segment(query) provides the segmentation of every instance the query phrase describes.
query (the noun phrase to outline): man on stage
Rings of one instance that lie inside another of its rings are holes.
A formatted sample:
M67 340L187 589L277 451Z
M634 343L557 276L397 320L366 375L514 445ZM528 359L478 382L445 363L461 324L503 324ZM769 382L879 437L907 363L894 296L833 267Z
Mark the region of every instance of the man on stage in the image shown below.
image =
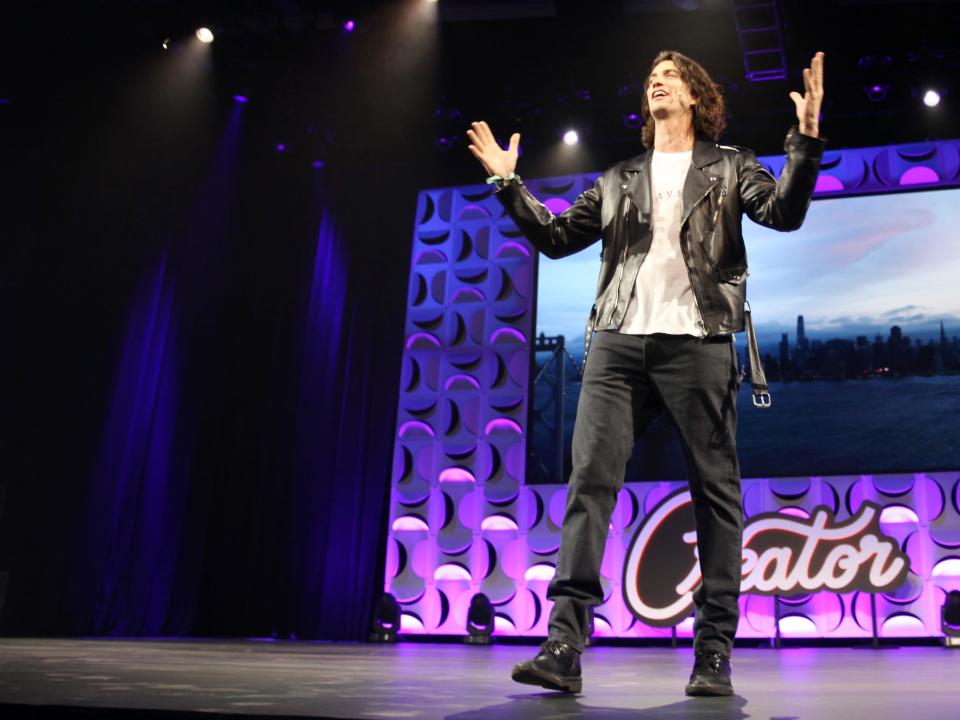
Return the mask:
M742 214L764 226L785 231L799 228L809 207L824 146L819 137L819 117L823 94L823 53L817 53L803 75L806 93L791 92L799 124L786 137L787 161L779 180L772 178L750 150L717 144L725 123L722 91L699 64L680 53L667 51L656 56L645 84L642 138L646 153L611 166L569 209L555 216L533 196L515 173L520 135L512 134L507 151L500 147L486 122L471 123L469 149L489 173L498 199L519 228L542 253L553 259L573 254L602 239L600 277L586 335L589 344L572 443L572 467L557 567L547 595L553 602L548 637L536 658L513 668L514 681L576 693L582 686L580 662L588 608L603 602L599 573L611 516L635 440L657 413L663 412L679 432L695 512L702 583L695 594L694 667L685 692L689 695L731 695L730 656L739 617L738 601L741 578L742 505L736 443L736 397L740 383L732 334L744 330L746 255L741 230Z

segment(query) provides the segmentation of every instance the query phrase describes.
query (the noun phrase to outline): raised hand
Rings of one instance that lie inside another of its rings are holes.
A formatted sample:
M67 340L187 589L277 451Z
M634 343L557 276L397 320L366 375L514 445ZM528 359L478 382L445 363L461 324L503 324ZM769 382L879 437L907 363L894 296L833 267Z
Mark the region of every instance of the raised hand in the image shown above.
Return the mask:
M817 52L811 62L811 67L803 69L803 76L805 91L803 97L796 91L790 93L790 97L795 104L800 133L812 137L819 137L819 120L823 97L823 66L824 52Z
M471 128L466 132L471 143L468 148L484 167L489 175L495 175L506 177L515 170L517 164L520 134L516 132L511 136L508 149L504 150L500 147L487 123L483 121L471 122Z

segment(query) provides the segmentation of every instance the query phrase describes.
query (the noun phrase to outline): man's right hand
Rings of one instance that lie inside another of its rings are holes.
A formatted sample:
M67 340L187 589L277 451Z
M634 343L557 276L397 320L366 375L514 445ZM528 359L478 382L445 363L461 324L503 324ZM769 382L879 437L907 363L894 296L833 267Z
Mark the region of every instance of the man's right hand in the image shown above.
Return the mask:
M471 143L468 147L471 152L481 163L489 175L496 175L505 178L515 171L517 163L520 138L520 133L515 133L511 136L508 149L504 150L499 146L491 130L485 121L471 122L471 129L466 132Z

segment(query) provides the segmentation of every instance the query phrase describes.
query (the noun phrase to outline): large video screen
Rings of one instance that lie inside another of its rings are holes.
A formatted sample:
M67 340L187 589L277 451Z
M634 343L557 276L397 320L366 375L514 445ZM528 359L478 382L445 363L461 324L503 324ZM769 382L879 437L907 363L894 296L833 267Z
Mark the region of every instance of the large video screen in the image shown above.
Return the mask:
M743 477L775 477L888 473L960 469L960 215L960 188L817 200L812 204L802 229L787 234L771 231L743 219L749 266L748 294L773 401L771 409L753 408L749 384L744 381L738 400L738 445ZM584 327L594 299L599 263L599 243L576 255L555 261L540 255L538 269L536 366L533 383L527 482L565 482L570 473L570 449L584 355ZM661 417L650 426L635 448L627 470L627 481L686 478L679 442L667 421ZM746 333L735 338L742 368L746 361Z

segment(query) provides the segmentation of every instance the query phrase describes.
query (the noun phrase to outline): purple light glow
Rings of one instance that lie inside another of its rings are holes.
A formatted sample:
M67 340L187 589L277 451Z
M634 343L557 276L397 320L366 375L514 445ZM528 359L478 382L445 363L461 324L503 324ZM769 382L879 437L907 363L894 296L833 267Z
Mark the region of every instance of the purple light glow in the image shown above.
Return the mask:
M475 288L460 288L454 295L451 301L453 303L465 302L482 301L486 299L483 293L479 290Z
M354 20L350 19L343 24L343 29L348 32L352 32L356 29L356 24Z
M541 563L532 566L526 570L524 577L526 581L544 581L548 582L552 580L555 574L555 567L551 565Z
M439 348L441 345L440 340L435 336L430 333L415 333L408 338L406 345L407 350L411 349L418 340L425 340Z
M402 531L429 531L427 523L419 516L410 516L402 516L395 519L392 525L393 532Z
M409 433L415 431L420 431L432 437L436 437L434 431L427 423L421 421L414 420L403 423L400 428L397 435L402 438Z
M914 615L907 613L900 613L889 616L882 624L881 636L897 636L908 637L915 636L926 631L922 620Z
M563 198L557 197L548 199L543 204L555 215L559 214L571 207L571 203Z
M844 190L844 184L837 178L827 174L821 173L817 179L814 192L839 192Z
M249 99L243 95L238 94L233 96L234 101L240 104L245 104L249 102Z
M485 435L489 435L498 430L504 430L513 432L519 435L522 435L522 428L516 421L506 418L496 418L487 423L485 430Z
M325 167L325 162L321 160L316 160L311 163L312 168L319 169Z
M450 390L454 384L466 384L471 386L474 388L479 390L481 387L480 383L472 376L464 374L457 374L450 377L446 382L444 386L444 390Z
M502 336L515 339L522 343L526 343L526 338L522 332L514 328L501 328L492 333L490 340L491 344L496 343L498 339Z
M519 530L517 523L511 518L505 515L497 514L486 517L481 524L481 530L492 531L515 531Z
M434 579L438 580L471 581L471 573L464 567L456 563L449 563L438 566L434 573Z
M943 577L960 579L960 558L949 557L939 561L933 568L931 573L933 577Z
M881 524L912 523L919 523L919 518L915 511L905 506L899 505L892 505L884 508L881 513L880 520Z
M899 186L905 186L939 182L940 178L934 169L924 166L914 166L902 174L899 180Z
M416 616L411 613L403 612L401 616L400 629L404 632L423 632L425 629L422 621Z
M511 242L506 242L498 248L496 256L499 257L503 256L507 250L517 250L524 255L528 257L530 256L530 252L526 247L519 243L510 241Z
M476 482L475 476L469 471L463 468L457 467L453 467L443 470L439 475L438 482L442 483L455 482Z
M808 513L804 510L796 507L789 506L780 508L778 512L785 515L802 518L806 519L810 517Z
M796 637L814 637L820 634L815 623L810 618L800 615L788 615L780 619L779 623L780 631L783 636Z
M286 151L286 145L282 143L278 143L275 147L276 151L281 153Z

